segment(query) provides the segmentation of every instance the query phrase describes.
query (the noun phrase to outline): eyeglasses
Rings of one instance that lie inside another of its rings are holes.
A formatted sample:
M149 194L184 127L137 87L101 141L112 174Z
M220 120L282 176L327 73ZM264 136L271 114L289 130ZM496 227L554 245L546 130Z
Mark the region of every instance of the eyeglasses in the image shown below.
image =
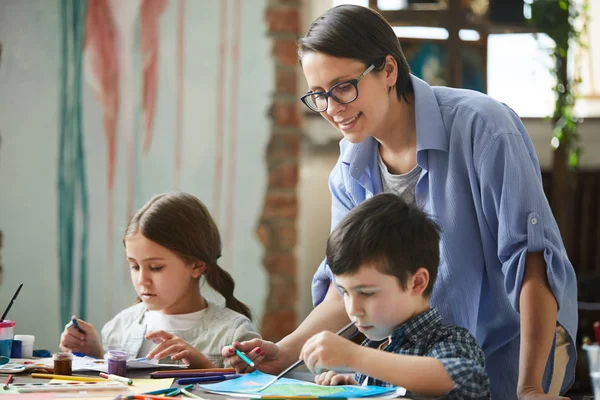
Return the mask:
M336 84L328 92L309 92L301 97L301 101L310 109L315 112L323 112L327 110L329 97L330 97L340 104L347 104L356 100L358 96L358 83L371 71L375 68L375 65L371 65L358 77L355 79L343 81Z

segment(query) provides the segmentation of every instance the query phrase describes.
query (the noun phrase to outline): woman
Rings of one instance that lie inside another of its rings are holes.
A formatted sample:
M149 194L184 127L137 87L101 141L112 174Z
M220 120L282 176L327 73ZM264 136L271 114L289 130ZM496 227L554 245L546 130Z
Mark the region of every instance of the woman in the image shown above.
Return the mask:
M532 144L519 118L510 108L478 92L441 87L434 88L412 75L392 28L379 14L367 8L346 5L331 9L314 21L305 37L299 41L299 58L310 90L301 100L312 110L319 113L343 134L340 157L330 176L329 184L332 195L332 228L355 206L379 192L394 192L425 209L442 228L439 274L431 299L446 321L467 328L484 350L494 399L555 398L573 384L577 319L575 273L568 259L555 221L543 192L539 164ZM342 299L331 283L331 272L324 260L313 279L313 301L316 307L298 329L277 344L255 340L240 344L240 351L252 351L259 346L259 370L275 373L296 360L303 344L312 335L322 330L336 330L346 322ZM231 363L245 369L235 356Z

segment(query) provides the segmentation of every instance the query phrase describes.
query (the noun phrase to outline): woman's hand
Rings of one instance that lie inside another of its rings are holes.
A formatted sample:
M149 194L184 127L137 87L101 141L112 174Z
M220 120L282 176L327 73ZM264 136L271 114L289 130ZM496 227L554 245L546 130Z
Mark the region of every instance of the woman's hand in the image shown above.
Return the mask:
M269 374L279 374L285 367L285 351L276 344L272 342L259 339L253 339L249 341L240 342L234 341L231 346L225 346L222 350L222 355L225 359L225 363L236 369L237 373L246 373L254 371L256 369ZM254 362L255 367L251 367L236 354L234 348L244 353L248 358Z
M151 352L146 355L146 359L150 360L154 358L159 360L169 356L173 360L181 360L192 368L214 368L215 366L200 352L183 339L170 333L163 331L154 331L147 334L145 338L159 344Z
M328 371L315 376L315 383L326 386L351 385L358 385L358 383L353 376L341 375L333 371Z
M520 390L517 394L519 400L569 400L569 398L560 396L551 395L544 393L541 387L527 387Z
M81 331L77 329L73 323L69 322L65 327L61 335L59 347L61 351L70 352L77 352L98 358L103 358L103 349L100 337L93 325L80 319L73 315L72 319L76 319Z

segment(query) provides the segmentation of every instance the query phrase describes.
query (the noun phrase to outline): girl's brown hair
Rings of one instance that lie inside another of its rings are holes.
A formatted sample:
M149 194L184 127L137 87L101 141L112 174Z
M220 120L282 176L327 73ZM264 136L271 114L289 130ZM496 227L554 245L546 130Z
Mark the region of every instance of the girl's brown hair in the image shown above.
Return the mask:
M217 265L217 259L221 256L222 244L218 228L205 205L197 198L191 194L180 192L173 192L155 196L142 207L130 220L125 232L124 241L138 232L148 239L172 251L188 263L203 261L207 267L204 274L208 284L225 298L226 307L251 318L250 308L235 298L233 294L235 285L234 281L230 274Z

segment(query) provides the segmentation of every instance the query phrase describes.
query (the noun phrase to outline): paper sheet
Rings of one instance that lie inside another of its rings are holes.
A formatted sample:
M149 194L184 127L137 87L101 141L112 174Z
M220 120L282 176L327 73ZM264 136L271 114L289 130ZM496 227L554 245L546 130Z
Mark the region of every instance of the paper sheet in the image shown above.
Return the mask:
M15 390L11 389L5 391L0 388L0 396L3 400L6 398L12 400L33 400L35 399L42 400L59 398L63 400L71 400L85 398L92 398L95 400L114 400L115 394L110 395L100 392L90 392L86 395L70 393L42 393L20 394ZM164 389L171 387L174 381L171 377L166 379L133 379L133 385L128 387L132 394L144 393L157 390ZM49 382L66 382L64 381L52 380Z
M135 394L144 393L157 390L169 388L173 384L173 379L133 379L133 385L129 386L131 394ZM113 395L111 396L93 397L94 400L113 400L115 396ZM77 397L61 397L62 400L81 400L81 396ZM15 398L14 400L21 400L19 397L19 399Z
M271 380L274 376L255 371L255 372L233 379L213 384L208 384L200 385L203 389L212 393L217 393L227 395L242 394L246 397L277 396L303 396L336 397L352 398L376 396L384 396L392 392L396 392L395 395L404 395L405 389L395 387L389 388L377 386L356 386L352 385L338 386L323 386L308 382L287 378L282 378L263 391L257 392L258 389Z

